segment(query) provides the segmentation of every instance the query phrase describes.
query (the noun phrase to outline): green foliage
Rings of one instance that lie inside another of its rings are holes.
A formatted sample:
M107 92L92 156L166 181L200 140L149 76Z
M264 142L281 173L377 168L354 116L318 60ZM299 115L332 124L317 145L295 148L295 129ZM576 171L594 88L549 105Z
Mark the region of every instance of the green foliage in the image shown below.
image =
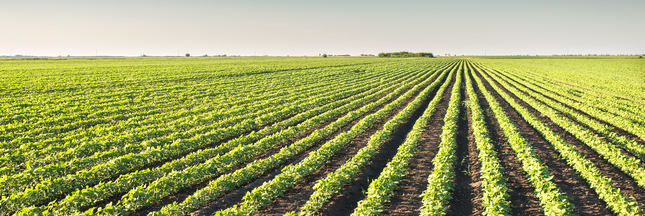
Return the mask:
M457 145L456 141L457 137L458 120L460 113L462 78L462 73L465 62L461 61L456 76L456 81L453 86L446 115L444 117L444 124L442 127L441 140L438 152L432 160L433 168L432 174L427 177L428 182L427 189L423 191L421 195L422 199L422 206L420 210L420 215L446 215L448 208L448 202L452 199L451 192L453 190L455 174L454 167L457 162L457 152L456 154Z
M436 110L436 106L438 105L445 90L449 85L452 77L456 68L454 68L443 83L433 99L422 115L415 123L412 130L408 133L404 142L398 149L397 153L394 157L386 166L377 179L371 182L368 188L366 198L360 201L357 207L352 215L374 215L379 214L383 210L385 202L389 201L395 189L398 185L401 179L405 176L408 166L416 152L416 146L427 125L430 118ZM314 208L306 208L314 205L309 204L317 201L313 195L306 205L301 209L310 213L316 212ZM432 84L438 85L443 76ZM398 116L407 113L402 111ZM411 196L407 199L410 203ZM347 163L347 166L351 166L351 163ZM319 188L324 188L324 186L319 186Z
M535 189L534 193L539 200L545 215L571 215L574 207L569 201L569 199L557 186L551 179L553 178L546 167L538 157L537 153L533 150L531 145L521 134L519 130L510 120L495 98L486 88L481 80L474 71L471 71L472 76L474 77L481 92L485 97L495 116L496 120L499 124L509 144L522 164L522 169L525 174L527 179ZM523 115L529 112L525 110L518 110L521 106L514 101L486 77L485 77L488 82L498 94L499 94L510 104ZM533 117L527 121L531 124L540 122ZM477 65L476 69L480 71L483 69Z
M249 215L273 202L348 146L358 136L371 136L367 145L338 169L317 182L307 203L288 215L314 214L358 175L380 150L382 145L427 97L436 94L383 171L364 188L365 199L359 202L354 215L379 215L405 175L416 152L416 146L454 74L460 74L452 90L438 153L433 160L434 172L428 177L429 185L423 196L423 214L441 215L446 213L454 184L455 161L457 121L469 119L461 111L468 110L481 169L463 171L481 175L483 215L508 215L510 204L502 167L488 133L484 113L498 123L519 162L546 215L571 215L573 205L552 180L546 166L510 119L492 93L498 94L558 152L544 157L562 159L589 185L608 208L618 215L640 215L640 204L625 195L590 161L519 103L526 104L578 139L641 187L645 189L645 169L639 159L645 159L645 146L632 137L645 138L642 98L642 64L634 58L577 59L573 58L475 59L471 60L415 58L403 59L375 58L161 58L148 56L144 58L120 58L26 59L0 62L0 103L0 211L0 215L126 215L159 203L167 198L200 184L207 184L182 201L166 205L151 215L185 215L277 169L283 171L272 180L248 193L241 204L219 212L214 215ZM330 140L298 163L289 166L285 164L326 139ZM364 134L367 129L389 116L393 115L376 134ZM476 91L485 97L490 109L482 110ZM389 57L414 57L414 53L400 52ZM250 160L272 149L280 150L257 160ZM466 88L467 100L458 93ZM484 83L490 84L494 92L489 92ZM349 130L339 131L356 122ZM104 204L116 198L117 202Z
M432 53L418 52L420 53L413 53L405 51L400 51L402 52L383 53L379 53L378 56L379 57L394 58L403 58L418 57L422 57L433 58L434 57Z
M331 157L337 153L347 145L354 138L366 130L373 124L382 119L390 112L400 105L418 91L424 86L429 84L432 79L424 76L421 83L416 84L413 88L409 89L414 83L409 83L404 86L406 88L400 88L388 98L383 98L379 100L389 101L399 94L406 92L378 111L363 118L349 130L338 135L333 139L324 144L321 148L311 153L303 160L297 164L285 167L282 172L271 181L266 183L250 192L245 195L243 204L237 208L230 208L223 211L224 212L230 211L236 214L250 214L254 213L259 209L269 203L299 182L303 181L305 177L324 164ZM438 73L434 73L432 77L436 77ZM318 188L314 185L314 189Z
M605 177L601 175L599 169L591 162L583 157L576 149L573 145L566 143L563 139L541 122L534 117L524 108L519 106L504 93L500 93L526 119L548 140L553 144L556 149L580 174L599 195L601 199L605 200L611 209L616 213L620 215L632 215L641 214L639 206L632 197L626 197L620 193L620 190L612 185L611 179ZM534 108L539 111L594 150L619 169L633 177L640 187L645 187L645 170L638 160L625 156L617 147L605 142L592 134L589 130L572 122L561 115L551 108L543 105L514 88L505 81L490 73L490 77L496 79L505 88L513 93ZM490 81L487 76L486 79Z

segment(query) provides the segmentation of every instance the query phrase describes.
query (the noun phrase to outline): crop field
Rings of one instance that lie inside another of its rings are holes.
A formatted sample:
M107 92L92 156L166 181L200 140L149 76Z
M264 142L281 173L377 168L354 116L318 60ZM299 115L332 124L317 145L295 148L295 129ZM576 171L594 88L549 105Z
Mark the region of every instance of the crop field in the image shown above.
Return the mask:
M645 208L645 60L630 57L582 58L402 58L350 57L313 58L259 57L230 58L192 57L188 58L68 58L0 60L0 215L407 215L644 215Z

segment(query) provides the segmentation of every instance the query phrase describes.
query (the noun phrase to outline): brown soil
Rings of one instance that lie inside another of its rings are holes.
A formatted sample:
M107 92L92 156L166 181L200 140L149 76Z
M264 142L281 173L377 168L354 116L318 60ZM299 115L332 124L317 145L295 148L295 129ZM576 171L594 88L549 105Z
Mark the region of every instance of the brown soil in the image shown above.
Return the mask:
M611 215L612 213L606 206L605 202L599 199L595 191L586 184L585 180L580 177L539 133L526 122L523 119L520 114L516 111L496 92L490 86L487 81L483 79L482 74L478 74L487 88L495 97L505 111L509 118L517 127L521 131L523 136L528 142L532 144L540 160L547 166L550 173L553 177L552 181L565 193L572 198L571 202L575 207L573 214L584 215ZM543 118L540 113L527 106L523 101L519 100L507 91L504 91L510 95L524 107L529 109L536 117ZM555 124L551 123L548 126L554 129ZM563 137L568 143L572 143L570 139Z
M314 191L313 187L318 179L325 178L328 174L333 172L354 156L360 149L366 146L370 139L370 136L379 130L383 129L383 125L390 119L407 106L419 93L416 93L381 121L368 129L368 130L354 139L352 145L347 146L345 150L332 157L328 163L308 177L305 182L298 185L286 193L284 197L276 201L260 212L263 215L283 214L287 212L299 210L306 202ZM367 180L377 178L380 173L389 159L393 157L396 152L396 148L402 143L397 140L404 140L407 133L416 119L422 114L423 110L427 105L428 100L424 101L425 106L417 109L410 119L402 124L383 145L372 161L364 168L355 181L343 190L341 195L333 197L321 210L324 215L348 215L352 213L357 204L357 202L363 198L363 190L366 190L368 185ZM349 206L341 206L327 207L339 204L349 204ZM345 199L341 203L337 199Z
M454 170L456 172L454 190L449 204L448 215L480 215L483 213L482 198L482 192L481 187L482 181L480 177L481 164L478 157L478 151L473 132L471 129L471 114L466 106L464 106L460 102L460 112L458 126L457 145L457 163ZM460 92L462 98L467 100L466 88L462 88Z
M276 175L280 173L279 171L286 165L284 165L274 170L269 174L236 190L221 198L218 201L222 203L226 206L231 202L234 204L238 202L245 195L247 191L250 191L254 188L259 186L265 182L269 181ZM207 186L211 180L215 180L219 176L208 180L176 194L166 198L159 204L137 211L135 215L145 215L150 212L159 210L164 206L176 202L181 202L198 190ZM344 113L322 124L317 126L298 136L286 142L276 146L265 152L248 160L249 161L254 161L263 159L269 157L275 153L279 152L280 149L293 143L311 134L316 130L323 128L345 115ZM227 173L231 173L238 169L245 167L247 163L245 163L238 166ZM367 103L367 104L378 100L394 90L392 90ZM311 151L320 147L320 143L302 154L307 154ZM349 125L355 124L359 120L356 120ZM208 205L210 206L215 205L216 202ZM349 112L359 109L359 107Z
M635 181L629 176L614 166L592 149L580 141L574 136L551 121L548 117L539 115L540 113L518 98L513 95L505 89L504 89L508 94L513 96L516 101L520 101L521 105L526 108L541 121L547 125L568 143L574 145L579 152L587 159L594 163L599 169L602 175L612 179L615 187L619 188L622 193L630 197L634 197L638 203L645 204L645 190L639 187ZM641 206L641 210L645 210L645 206Z
M164 198L162 202L158 204L138 210L134 215L146 215L148 212L160 210L164 206L175 202L180 202L198 190L207 186L212 179L209 179L190 188L184 189L174 195ZM334 117L332 120L322 124L286 142L272 148L266 152L252 158L247 161L253 161L268 157L274 153L279 151L279 149L309 135L316 130L324 127L340 117ZM119 201L124 194L122 193L113 196L101 202L97 202L94 206L103 206L109 203L115 203ZM187 154L182 154L171 159L149 165L143 168L148 169L152 169L161 166L165 163L174 160L181 158L191 153L185 153ZM233 139L235 138L230 138L225 140L216 142L203 148L197 149L195 151L208 148L213 148ZM245 133L241 136L247 135L254 131L258 131L273 124L271 124L257 128ZM228 173L243 167L247 164L243 163ZM282 121L293 116L293 115L277 121ZM116 180L119 176L110 179L110 181ZM81 209L84 210L91 208L92 206ZM295 125L302 122L298 122L293 125ZM218 176L214 178L220 177Z
M271 173L262 177L261 178L238 189L194 212L190 215L209 215L217 211L240 203L247 191L250 191L259 186L263 183L269 181L282 172L280 167ZM337 158L345 156L350 157L354 155L348 156L346 155L353 150L354 154L359 148L356 146L361 144L361 140L368 140L370 135L378 129L384 123L380 122L373 126L366 132L354 139L353 143L358 145L348 145L345 150L340 152L331 158L329 163L325 165L320 169L309 176L307 178L304 183L299 184L289 191L285 193L285 196L278 199L278 202L289 198L290 193L298 196L302 196L300 193L294 192L302 189L309 189L314 185L306 186L302 185L312 182L313 184L321 176L326 176L326 173L332 172L336 168L330 168L330 163L339 160ZM385 104L374 109L358 118L335 133L318 143L308 151L285 163L285 165L298 163L305 158L310 152L315 150L342 132L350 130L352 126L360 121L363 117L373 113L385 106ZM298 199L300 200L305 199L300 203L296 203L300 207L309 197L308 195L304 198ZM387 119L391 118L394 114L390 114ZM283 212L291 211L287 209ZM410 101L409 99L406 104ZM343 162L338 166L342 165ZM366 142L361 147L368 142Z
M439 86L423 101L421 106L415 110L415 111L408 120L404 122L395 130L391 136L383 145L371 161L362 170L355 180L343 189L339 194L335 196L321 208L322 215L350 215L357 206L359 201L365 198L364 190L365 192L370 185L371 180L377 179L387 164L395 155L399 146L404 142L407 134L412 128L417 119L421 116L427 107L429 102L434 98L439 87ZM452 84L456 78L453 78Z
M419 209L422 205L421 193L427 188L427 177L431 174L433 167L432 161L438 150L438 146L441 141L440 137L444 123L443 119L446 113L452 87L450 84L444 92L434 114L430 118L425 130L417 145L417 150L409 166L405 176L400 181L399 186L395 189L390 201L391 202L385 203L383 215L419 215ZM451 84L455 82L453 78Z
M597 132L597 131L574 120L562 113L556 110L561 115L565 118L579 126L583 127L592 132L595 136L599 137L603 137L603 135ZM632 136L631 134L616 127L614 131L615 131L630 139L631 139L640 144L643 145L640 138ZM606 122L597 119L581 111L569 106L563 103L562 105L575 111L587 117L606 125L611 125ZM553 108L555 110L553 107L539 100L534 97L530 96L525 92L518 89L519 91L543 105L547 107ZM632 154L624 150L621 152L628 157L633 158L640 159ZM640 161L641 165L645 166L645 161ZM549 96L541 95L552 100L554 98L547 97ZM611 142L607 139L604 140L611 144ZM527 86L521 85L525 88ZM620 148L617 144L616 146ZM558 100L553 100L556 101Z
M510 195L511 209L511 215L544 215L540 209L539 200L534 194L535 189L527 180L523 172L521 163L515 155L494 115L494 114L485 98L480 91L476 90L485 119L487 128L489 131L490 138L495 147L500 163L504 169L503 175L506 179L506 184L509 189L508 194ZM477 84L473 81L474 88L478 89Z
M632 134L609 123L605 121L592 116L580 110L563 103L560 103L560 104L579 113L600 123L613 127L615 133L621 136L623 136L635 141L641 145L645 145L645 140L642 139ZM537 93L545 97L554 101L561 102L553 98L543 94L541 92L535 91ZM561 95L555 92L552 92L568 99L576 101L578 100L565 96ZM517 82L517 80L503 74L502 76ZM528 88L528 87L519 83L518 84L524 87ZM545 104L545 106L549 106L547 105Z
M144 215L152 211L156 211L160 209L164 206L176 202L180 202L196 191L207 186L209 182L214 179L210 179L194 186L183 190L174 195L164 198L162 202L153 206L138 210L134 215ZM266 152L247 161L254 161L268 157L283 147L288 145L302 138L307 136L317 129L322 128L344 115L340 115L331 120L316 127L278 146L274 147ZM114 203L118 202L124 194L119 194L98 203L92 206L103 206L109 203ZM245 133L242 136L248 135L252 132L261 130L264 128L294 116L295 115L291 115L273 123L273 124L262 126ZM195 150L197 151L201 149L212 148L235 138L230 138L213 143L205 147ZM163 165L163 162L159 162L145 167L146 168L154 168ZM384 94L369 102L370 103L377 100L395 90L392 90ZM247 165L245 164L240 165L228 173L243 167ZM173 158L172 160L178 159L190 153L187 153ZM295 125L302 122L298 122L293 125ZM351 111L358 109L357 107ZM117 177L110 180L115 180ZM89 207L83 209L89 209Z

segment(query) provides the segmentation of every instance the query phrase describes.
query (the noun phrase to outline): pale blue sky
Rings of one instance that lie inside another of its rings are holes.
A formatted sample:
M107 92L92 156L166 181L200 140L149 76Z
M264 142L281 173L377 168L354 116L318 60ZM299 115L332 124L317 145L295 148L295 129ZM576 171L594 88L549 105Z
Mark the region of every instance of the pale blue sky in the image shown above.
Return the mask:
M30 0L16 1L0 0L0 55L95 55L97 50L99 55L175 55L179 54L278 55L358 54L397 51L426 51L441 55L446 53L471 55L542 54L590 53L607 54L645 54L645 29L643 24L645 0L613 1L336 1L332 0L316 1L190 1L91 1L58 1Z

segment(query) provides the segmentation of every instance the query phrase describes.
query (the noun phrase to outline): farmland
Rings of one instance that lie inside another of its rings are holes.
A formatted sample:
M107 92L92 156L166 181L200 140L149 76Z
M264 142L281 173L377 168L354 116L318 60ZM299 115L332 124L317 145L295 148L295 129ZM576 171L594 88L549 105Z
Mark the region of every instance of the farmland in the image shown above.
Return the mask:
M633 57L551 58L416 58L335 57L329 58L211 58L81 58L0 60L0 165L0 215L377 215L643 215L645 200L645 61Z

